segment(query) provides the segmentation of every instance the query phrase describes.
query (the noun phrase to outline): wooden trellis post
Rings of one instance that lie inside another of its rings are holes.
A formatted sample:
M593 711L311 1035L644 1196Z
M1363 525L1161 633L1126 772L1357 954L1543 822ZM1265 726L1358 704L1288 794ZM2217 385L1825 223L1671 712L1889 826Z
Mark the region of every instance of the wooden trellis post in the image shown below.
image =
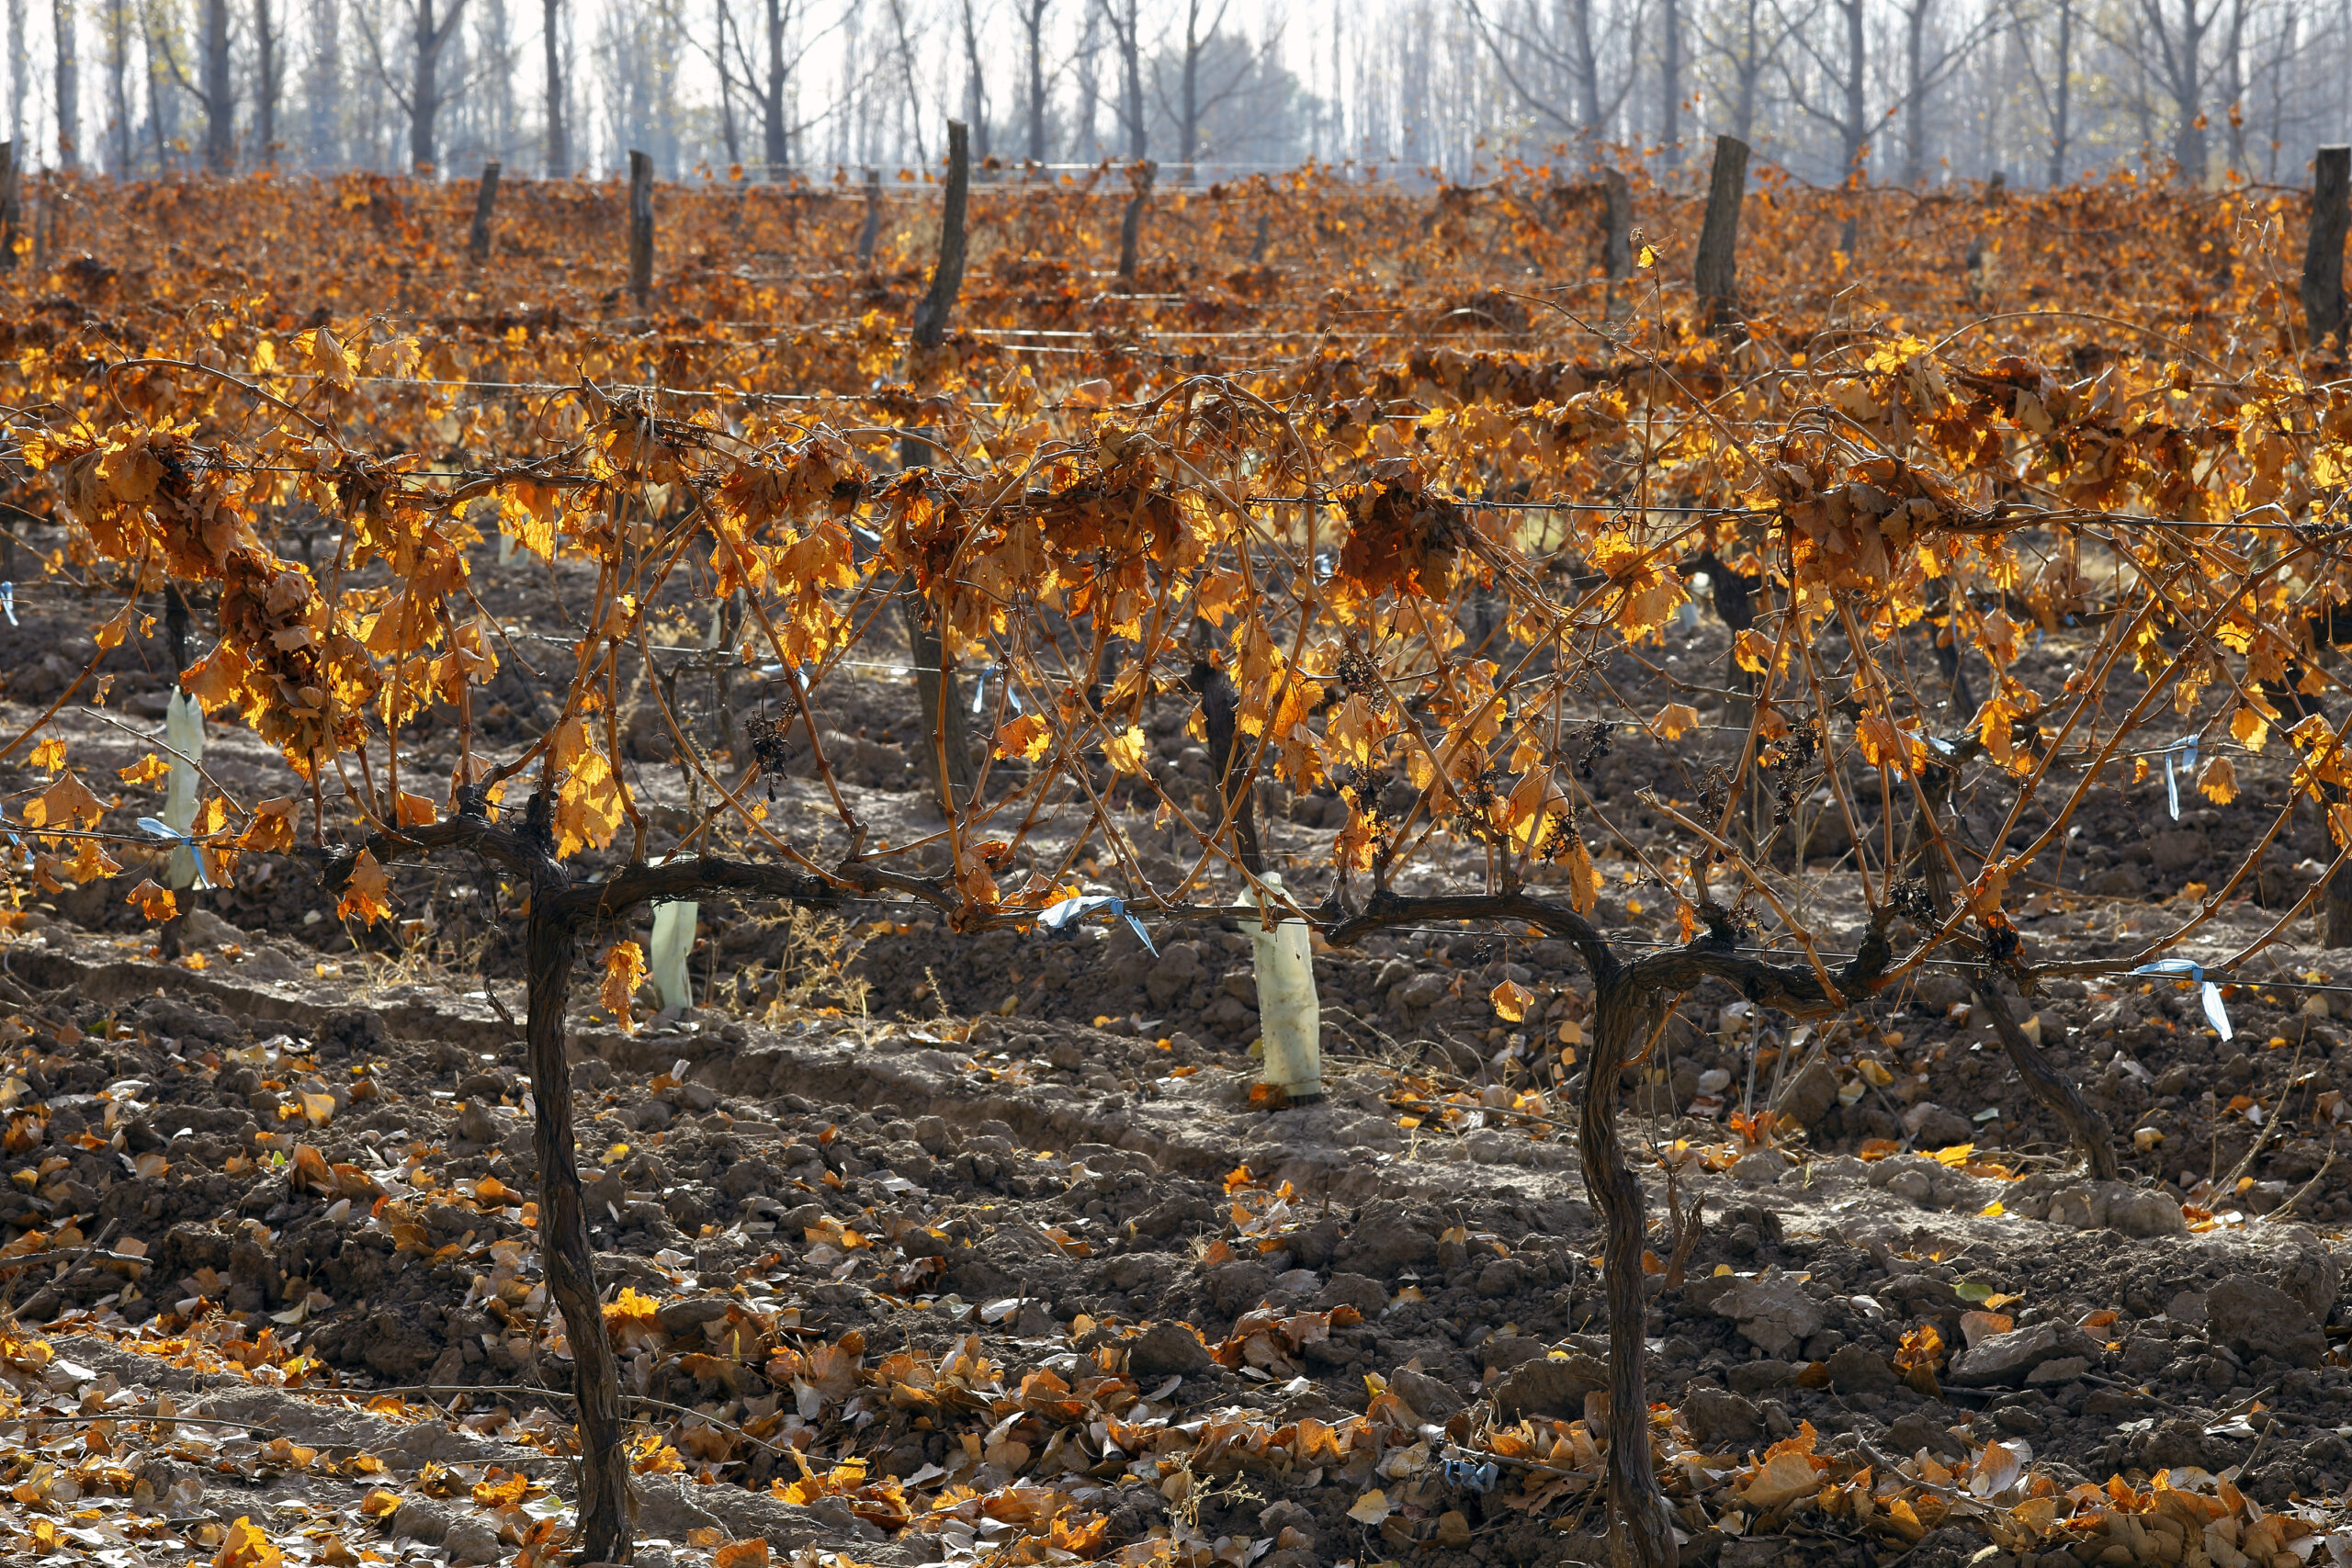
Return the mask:
M871 270L881 223L882 195L879 170L868 168L865 177L865 215L858 243L857 261L861 270Z
M482 170L473 217L469 246L469 260L479 267L487 261L491 250L492 216L501 171L501 164L494 159L486 163Z
M651 282L654 234L654 219L652 204L653 165L650 154L634 149L628 152L630 174L628 218L629 291L641 310L648 306Z
M2352 146L2320 147L2314 164L2314 185L2306 253L2301 282L2301 294L2311 347L2317 348L2332 336L2346 348L2346 301L2343 280L2344 255L2347 231L2347 184L2352 182Z
M1139 249L1142 220L1156 178L1156 164L1149 160L1140 161L1130 175L1134 192L1125 207L1122 221L1118 284L1122 292L1133 293L1139 262Z
M1738 221L1750 149L1745 142L1724 134L1717 138L1703 224L1694 267L1694 278L1702 321L1713 330L1736 329L1739 318L1736 290L1736 258Z
M17 164L17 144L13 141L0 142L0 272L14 271L17 264L15 243L20 220L20 174Z

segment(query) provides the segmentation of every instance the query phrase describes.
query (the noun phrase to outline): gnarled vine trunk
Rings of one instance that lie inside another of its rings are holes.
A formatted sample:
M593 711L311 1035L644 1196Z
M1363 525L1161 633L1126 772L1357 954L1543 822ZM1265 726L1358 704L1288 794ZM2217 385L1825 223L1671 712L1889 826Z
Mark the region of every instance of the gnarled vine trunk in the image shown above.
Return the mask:
M566 1003L578 942L574 921L559 907L560 875L550 864L536 882L526 932L527 1063L534 1100L534 1146L537 1166L540 1245L549 1292L562 1315L573 1361L581 1462L580 1514L582 1561L622 1561L628 1555L630 1510L628 1474L615 1359L605 1333L578 1170L567 1052Z

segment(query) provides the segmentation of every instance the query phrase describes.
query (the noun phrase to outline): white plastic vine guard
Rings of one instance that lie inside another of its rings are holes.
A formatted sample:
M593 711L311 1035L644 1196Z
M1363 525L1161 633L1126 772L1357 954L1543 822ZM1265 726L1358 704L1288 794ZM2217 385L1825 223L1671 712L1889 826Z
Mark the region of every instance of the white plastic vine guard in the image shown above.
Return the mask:
M1263 1060L1263 1081L1295 1099L1320 1095L1319 1006L1313 970L1308 927L1304 920L1295 918L1280 920L1270 931L1261 926L1252 931ZM1261 878L1268 888L1278 893L1283 888L1280 875L1269 874ZM1261 907L1271 911L1271 901L1264 901Z
M196 817L198 778L197 764L201 761L204 746L204 727L200 705L188 693L175 689L168 703L164 721L164 740L170 753L163 822L177 834L190 833ZM183 891L197 886L198 870L192 849L181 842L169 851L164 879L167 888Z
M655 905L649 966L664 1014L682 1015L693 1009L693 993L688 964L697 931L698 902L681 899Z

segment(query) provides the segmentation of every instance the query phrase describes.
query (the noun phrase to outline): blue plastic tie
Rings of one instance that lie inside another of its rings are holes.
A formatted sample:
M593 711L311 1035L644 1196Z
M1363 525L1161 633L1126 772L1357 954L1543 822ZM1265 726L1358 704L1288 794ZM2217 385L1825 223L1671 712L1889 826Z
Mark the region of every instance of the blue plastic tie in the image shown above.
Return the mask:
M2131 974L2187 978L2199 984L2202 1007L2206 1018L2223 1042L2233 1040L2234 1032L2226 1011L2219 984L2206 978L2202 966L2184 957L2154 961L2133 969Z
M14 626L19 625L14 606L14 581L0 581L0 611L5 611L9 626Z
M1449 1459L1442 1461L1442 1473L1445 1483L1458 1490L1479 1495L1489 1493L1497 1483L1499 1472L1496 1461L1475 1462L1465 1460Z
M186 847L189 852L194 865L195 887L200 890L209 889L211 886L207 877L201 845L195 836L173 829L160 819L153 817L143 817L137 819L137 825L151 835Z
M2175 759L2178 754L2182 770L2193 775L2198 763L2199 743L2196 735L2190 735L2165 748L2163 752L2165 781L2171 818L2178 821L2180 815L2180 802Z
M1158 950L1142 923L1126 908L1123 899L1114 895L1080 895L1058 901L1039 913L1037 924L1044 929L1059 931L1087 914L1100 912L1123 918L1149 952L1157 958Z

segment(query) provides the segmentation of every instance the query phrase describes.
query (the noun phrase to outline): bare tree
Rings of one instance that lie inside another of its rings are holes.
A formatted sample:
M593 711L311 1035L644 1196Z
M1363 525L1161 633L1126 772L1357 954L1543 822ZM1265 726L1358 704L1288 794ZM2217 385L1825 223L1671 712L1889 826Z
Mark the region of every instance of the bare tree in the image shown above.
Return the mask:
M1204 68L1218 39L1230 0L1220 0L1203 28L1204 0L1186 0L1184 36L1178 67L1180 83L1177 103L1169 105L1157 59L1154 62L1154 84L1164 111L1175 121L1185 181L1190 183L1191 166L1199 152L1203 118L1236 94L1260 63L1260 50L1245 50L1219 85L1208 85L1203 82Z
M1701 23L1697 31L1703 52L1719 60L1729 79L1727 90L1717 96L1728 100L1728 133L1741 142L1752 141L1763 73L1772 62L1784 34L1768 35L1772 29L1765 16L1767 0L1729 0L1711 19Z
M6 0L6 27L10 70L7 114L7 141L21 151L24 145L24 109L30 85L30 59L26 38L26 0Z
M1807 91L1804 78L1783 56L1780 62L1790 98L1806 116L1834 130L1838 139L1842 178L1858 186L1864 178L1871 122L1867 108L1868 49L1865 29L1865 0L1820 0L1808 11L1793 20L1781 14L1783 38L1795 38L1803 56L1813 63L1834 92L1828 102ZM1826 48L1815 36L1813 23L1826 12L1841 40ZM1849 219L1846 249L1851 250L1853 223Z
M2174 156L2181 170L2194 183L2203 183L2209 154L2204 106L2209 85L2206 51L2223 6L2231 0L2139 0L2133 13L2141 25L2120 38L2109 34L2109 41L2155 77L2171 104L2174 116Z
M562 178L571 171L571 158L565 115L566 87L561 33L564 0L542 0L545 73L544 122L546 169L548 178Z
M342 90L342 63L340 49L340 12L338 0L310 0L310 51L304 73L304 94L308 119L306 160L312 169L331 169L342 164L338 107Z
M787 75L786 58L786 34L789 7L788 0L766 0L766 77L760 93L763 119L763 147L769 180L783 180L786 175L790 160L789 136L785 116L785 96Z
M1927 161L1926 109L1930 96L1965 60L1997 23L1998 13L1988 8L1955 42L1932 48L1929 41L1935 0L1897 0L1897 9L1904 31L1905 77L1899 106L1904 124L1905 155L1902 180L1905 186L1916 186L1924 177Z
M966 60L965 107L966 119L973 133L973 155L984 163L989 157L991 142L987 108L985 79L974 0L961 0L960 9Z
M141 22L149 68L147 73L149 125L158 176L168 174L172 164L170 150L176 139L180 83L172 79L177 73L157 68L158 61L169 63L169 36L159 27L154 6L141 5Z
M1621 71L1613 87L1603 86L1604 47L1612 29L1596 12L1596 0L1559 0L1557 25L1536 26L1532 12L1525 21L1512 21L1500 10L1488 11L1492 0L1465 0L1465 10L1509 89L1528 109L1577 137L1588 159L1597 158L1600 145L1632 87L1631 68ZM1630 14L1621 17L1623 37L1629 39L1641 33L1644 6L1637 1Z
M928 159L922 128L922 117L917 110L922 97L916 84L914 45L910 32L905 0L889 0L889 12L895 33L897 64L904 85L905 96L900 104L902 112L912 114L912 135L917 163L927 164Z
M166 31L150 31L151 50L159 47L167 75L203 107L206 115L205 165L208 173L224 176L233 173L235 162L234 89L231 75L231 32L227 0L203 0L198 83L189 83Z
M1030 163L1041 164L1046 160L1046 74L1044 65L1044 26L1051 0L1014 0L1023 36L1025 69L1025 91L1026 157Z
M1681 0L1661 0L1661 40L1660 71L1661 119L1660 140L1670 165L1682 163L1680 111L1683 96L1683 27Z
M117 179L129 178L131 160L133 130L128 84L131 20L126 0L105 0L104 35L108 100L108 158L110 171Z
M2244 175L2249 169L2245 139L2245 90L2244 69L2246 28L2249 17L2249 0L2230 0L2227 39L2222 53L2224 76L2223 96L2227 107L2229 167Z
M2049 155L2046 181L2052 188L2065 183L2072 140L2072 92L2075 63L2075 0L2053 0L2050 62L2046 74L2038 63L2023 14L2013 5L2011 13L2018 36L2020 55L2029 85L2041 104L2048 128Z
M235 158L234 112L235 97L230 72L231 31L227 0L203 0L199 68L201 85L197 94L207 114L205 150L208 172L224 175L233 172Z
M74 0L51 0L54 57L54 94L58 132L57 164L62 170L78 169L80 129L78 103L79 73L76 48L76 23Z
M1096 124L1102 98L1099 71L1103 6L1090 2L1086 9L1080 45L1075 56L1077 123L1071 150L1080 161L1091 163L1097 156L1100 144Z
M740 131L734 107L733 75L729 58L729 34L733 28L730 11L726 0L717 0L714 7L716 41L711 56L718 73L721 135L730 166L740 166L741 160Z
M273 18L271 0L254 0L255 73L254 99L254 126L261 162L274 167L278 157L277 111L283 92L283 29Z
M1118 55L1120 91L1115 112L1127 139L1127 157L1141 161L1148 156L1148 126L1143 84L1141 21L1138 0L1101 0L1100 13L1111 30L1112 43Z

